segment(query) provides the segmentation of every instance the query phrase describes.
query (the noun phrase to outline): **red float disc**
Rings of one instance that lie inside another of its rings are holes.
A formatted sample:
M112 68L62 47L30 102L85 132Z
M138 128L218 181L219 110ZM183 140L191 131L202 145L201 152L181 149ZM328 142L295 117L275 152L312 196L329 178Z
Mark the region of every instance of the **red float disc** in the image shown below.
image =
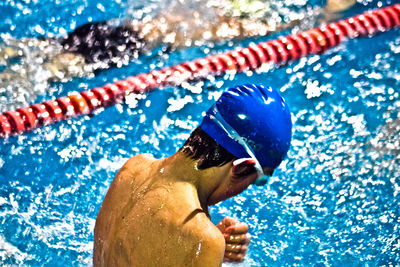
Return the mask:
M268 57L263 50L259 46L252 44L251 46L250 44L249 50L250 50L255 54L256 54L259 61L260 66L261 65L265 63L268 63Z
M309 30L305 32L301 33L300 32L300 36L305 39L308 45L309 49L309 53L311 54L318 53L322 50L320 46L317 42L316 37L313 37Z
M389 14L390 18L394 19L393 20L392 27L395 27L399 25L400 24L400 20L398 12L397 14L395 10L396 9L388 8L386 9L385 9L382 11L387 13L385 14ZM400 11L398 11L399 13L400 13Z
M206 73L210 73L214 71L215 71L215 70L211 64L210 66L208 59L206 58L201 58L203 59L199 59L194 61L195 65L199 67L199 69L204 69L208 72Z
M12 133L12 131L10 123L7 118L7 117L2 114L0 114L0 134L3 138L4 137Z
M380 18L381 18L386 29L388 29L392 27L393 27L391 19L388 14L383 11L385 10L377 10L375 14Z
M38 120L31 107L25 107L17 110L20 114L24 121L26 130L27 129L31 129L35 128L38 122Z
M52 122L52 118L51 118L49 113L47 109L46 110L46 106L41 103L42 104L35 104L31 106L32 109L38 120L38 125L42 125L49 124Z
M51 118L55 120L60 120L64 117L62 109L59 105L59 103L55 100L50 100L43 103L45 106L50 115Z
M332 23L327 25L326 26L326 27L331 29L334 35L337 40L337 44L339 44L343 39L347 37L347 32L342 28L344 27L339 27L336 23Z
M257 53L254 53L251 49L247 48L244 48L239 51L246 58L250 68L253 69L254 69L258 68L261 64L261 59L258 58Z
M329 28L325 26L324 26L319 29L319 30L325 37L329 44L329 48L330 48L337 45L338 44L338 40L335 35L334 31Z
M359 33L355 31L350 24L346 21L340 21L335 24L338 26L345 32L347 37L351 38L355 38L355 37L359 36Z
M374 23L369 17L362 15L361 15L357 17L357 20L367 29L368 35L372 35L373 34L378 30Z
M21 132L25 130L25 126L23 118L22 118L18 112L14 111L9 111L2 114L7 117L7 118L10 123L12 130L12 132Z
M67 117L75 115L75 111L74 107L71 102L70 98L66 97L62 97L58 99L55 100L57 101L59 105L62 110L62 114L63 113L65 117Z
M279 62L282 63L287 63L290 59L291 61L291 56L285 45L282 42L280 38L279 40L275 40L270 42L276 49L278 53L280 60Z
M356 18L351 18L347 19L348 23L352 25L360 35L364 36L368 35L368 31L366 27L362 24L358 18L359 17L354 17Z
M128 82L124 80L121 80L114 83L114 84L119 87L119 88L122 92L124 94L129 91L131 87L129 83Z
M296 35L292 35L286 38L292 40L297 46L302 57L309 54L309 47L305 39L298 34L294 34Z
M114 84L106 84L106 85L102 87L106 90L109 95L113 100L114 101L123 97L124 93L124 91L120 89L121 88Z
M385 26L383 25L381 21L377 15L378 14L372 13L368 13L364 15L367 18L373 23L376 30L381 31L381 32L385 30Z
M270 60L274 63L278 63L278 58L277 52L270 43L271 42L265 42L260 44L259 43L259 47L263 50Z
M159 87L159 83L158 83L156 78L152 75L148 73L144 73L137 76L141 81L142 79L143 84L145 84L145 88L144 86L143 90L148 91L153 88Z
M292 39L288 37L281 39L282 44L283 44L288 52L289 52L291 61L292 60L295 60L301 57L302 52L299 47L297 43Z
M227 70L236 70L236 65L233 59L229 56L225 54L220 54L216 55L217 59L224 65Z
M73 106L76 114L85 114L89 113L90 109L89 106L85 100L80 94L76 93L72 94L67 97L70 99Z
M227 70L227 66L224 61L219 60L219 58L217 56L213 56L210 60L216 67L216 72L220 73Z
M101 106L101 102L97 97L92 91L85 91L81 92L82 97L85 99L89 106L90 110L91 111L92 111Z
M236 51L231 51L233 52L228 52L227 55L228 56L235 62L237 71L242 72L248 69L249 67L246 62L246 60L243 55L241 55Z

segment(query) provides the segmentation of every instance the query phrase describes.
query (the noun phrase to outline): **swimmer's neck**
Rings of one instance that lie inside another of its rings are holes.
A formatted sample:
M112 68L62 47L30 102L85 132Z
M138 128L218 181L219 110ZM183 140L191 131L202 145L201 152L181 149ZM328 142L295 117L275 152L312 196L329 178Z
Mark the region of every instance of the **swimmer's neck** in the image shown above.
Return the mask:
M193 160L180 151L171 156L160 160L158 169L168 176L169 181L173 180L173 182L182 182L190 184L197 191L197 195L202 209L208 214L209 198L216 189L222 183L230 169L229 166L216 167L200 170L197 167L198 160Z

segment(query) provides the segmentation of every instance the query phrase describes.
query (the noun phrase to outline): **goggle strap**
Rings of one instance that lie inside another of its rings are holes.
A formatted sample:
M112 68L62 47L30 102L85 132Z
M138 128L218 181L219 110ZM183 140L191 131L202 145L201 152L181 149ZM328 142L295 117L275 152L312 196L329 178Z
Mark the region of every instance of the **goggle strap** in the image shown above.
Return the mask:
M255 167L257 171L259 177L266 175L264 173L261 165L257 159L254 152L243 137L238 134L236 130L231 127L229 123L227 123L220 113L215 103L213 106L214 111L214 115L210 115L210 119L212 120L222 128L227 134L230 138L240 144L254 161L255 161Z

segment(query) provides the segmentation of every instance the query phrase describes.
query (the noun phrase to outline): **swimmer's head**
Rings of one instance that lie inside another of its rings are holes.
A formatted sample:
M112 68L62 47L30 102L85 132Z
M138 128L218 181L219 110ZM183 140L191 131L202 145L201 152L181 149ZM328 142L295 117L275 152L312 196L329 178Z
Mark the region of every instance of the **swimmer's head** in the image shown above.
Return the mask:
M236 193L248 186L248 182L258 185L263 185L268 181L267 177L272 175L274 169L279 165L286 155L290 145L292 124L289 110L283 98L274 90L261 86L246 85L232 88L223 93L219 99L207 112L200 126L194 130L181 149L184 154L196 161L196 168L200 170L222 166L231 161L231 174L232 187L237 189Z
M273 88L254 85L245 85L232 88L224 92L218 100L207 112L200 126L202 130L206 133L214 140L238 159L252 159L256 161L258 169L266 167L274 169L280 164L285 157L288 151L290 146L292 125L290 112L288 107L283 98Z
M104 63L106 66L115 65L120 62L126 64L132 59L137 57L144 47L144 40L140 37L138 32L135 31L131 28L123 25L119 26L110 25L106 22L97 22L93 23L88 23L77 28L60 41L65 51L76 53L82 55L85 59L87 63Z

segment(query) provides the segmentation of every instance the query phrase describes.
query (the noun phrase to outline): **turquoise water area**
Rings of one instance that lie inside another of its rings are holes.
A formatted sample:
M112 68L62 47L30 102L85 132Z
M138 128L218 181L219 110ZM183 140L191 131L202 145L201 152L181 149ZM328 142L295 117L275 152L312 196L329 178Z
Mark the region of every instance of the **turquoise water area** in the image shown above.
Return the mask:
M23 135L0 140L0 265L56 266L85 266L91 264L94 222L104 196L115 174L127 159L139 153L151 153L158 157L168 156L175 152L199 123L205 111L225 88L243 83L262 83L280 90L290 107L295 124L292 146L288 156L265 187L259 188L252 186L240 195L211 208L212 220L217 222L225 216L233 216L249 224L252 240L244 266L314 265L319 266L377 266L398 265L400 261L400 120L399 116L400 98L400 28L371 38L350 40L320 55L309 56L281 67L219 77L175 87L159 89L145 95L130 95L125 103L110 107L91 116L79 117L41 128ZM129 4L122 1L23 1L7 0L0 3L0 33L19 38L27 36L60 35L90 20L95 21L123 17ZM40 95L37 101L65 95L71 91L89 89L148 70L177 63L256 42L277 38L277 35L176 51L166 56L155 52L144 56L129 65L100 72L94 77L80 78L64 83L52 83L47 93ZM350 13L355 14L378 6L391 4L395 1L361 1Z

